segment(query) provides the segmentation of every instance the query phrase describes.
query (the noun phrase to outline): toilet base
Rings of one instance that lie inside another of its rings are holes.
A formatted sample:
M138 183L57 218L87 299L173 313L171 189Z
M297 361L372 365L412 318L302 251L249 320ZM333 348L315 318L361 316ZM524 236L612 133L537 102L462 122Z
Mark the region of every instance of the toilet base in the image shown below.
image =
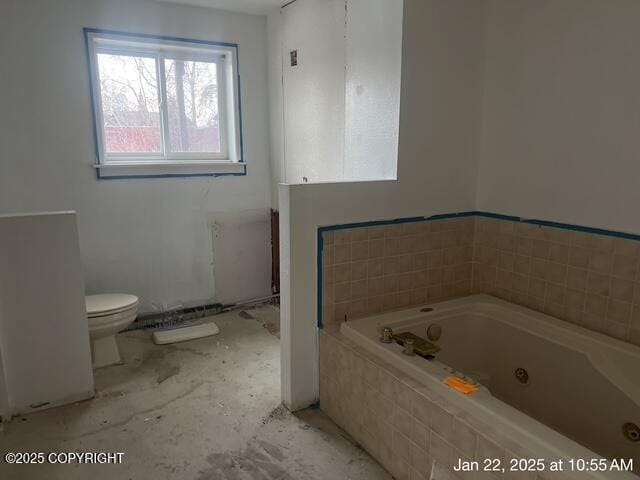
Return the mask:
M119 350L116 341L115 335L110 335L96 339L92 339L91 344L91 348L93 364L93 368L98 368L120 363L121 360Z

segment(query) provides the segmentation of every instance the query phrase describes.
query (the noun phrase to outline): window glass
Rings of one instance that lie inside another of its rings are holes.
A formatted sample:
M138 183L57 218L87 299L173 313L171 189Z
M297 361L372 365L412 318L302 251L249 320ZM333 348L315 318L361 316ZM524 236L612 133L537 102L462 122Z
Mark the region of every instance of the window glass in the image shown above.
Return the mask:
M165 59L164 64L166 79L168 126L170 141L170 148L172 152L206 152L221 153L221 143L219 109L219 96L217 76L217 66L215 62L189 61L177 59Z
M156 62L154 58L126 55L119 55L104 53L97 53L101 97L104 139L104 146L107 154L134 153L157 153L162 151L161 127Z

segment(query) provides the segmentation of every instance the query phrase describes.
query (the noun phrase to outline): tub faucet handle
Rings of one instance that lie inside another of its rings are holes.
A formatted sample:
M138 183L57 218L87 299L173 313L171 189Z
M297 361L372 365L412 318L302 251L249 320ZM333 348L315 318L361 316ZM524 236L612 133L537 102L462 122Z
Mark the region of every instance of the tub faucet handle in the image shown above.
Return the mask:
M389 344L393 342L393 333L392 329L388 327L384 327L382 331L382 334L380 340L383 343Z
M404 341L404 348L402 353L406 355L411 356L415 355L415 341L411 339L407 339L405 340Z

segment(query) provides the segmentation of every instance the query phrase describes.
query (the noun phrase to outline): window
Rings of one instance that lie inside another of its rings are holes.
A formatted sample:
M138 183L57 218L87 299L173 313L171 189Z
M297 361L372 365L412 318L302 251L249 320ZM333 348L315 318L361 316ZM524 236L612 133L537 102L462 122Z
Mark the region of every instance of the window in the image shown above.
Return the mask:
M85 29L89 57L95 124L98 177L119 177L155 175L199 175L242 174L246 172L242 157L239 87L239 78L237 70L237 45L197 41Z

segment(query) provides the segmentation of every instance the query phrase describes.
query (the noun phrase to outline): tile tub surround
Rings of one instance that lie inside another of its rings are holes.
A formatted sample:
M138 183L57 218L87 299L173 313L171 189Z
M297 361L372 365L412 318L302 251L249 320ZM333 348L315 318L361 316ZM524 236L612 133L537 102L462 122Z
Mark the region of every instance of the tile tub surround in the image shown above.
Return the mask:
M640 346L640 241L636 239L582 231L539 224L478 212L471 212L463 216L437 220L419 219L405 223L369 227L365 226L323 232L322 279L322 323L328 325L373 314L427 304L475 293L486 293Z
M339 333L340 321L364 316L476 293L486 293L640 346L640 240L582 231L577 227L563 228L475 213L471 216L440 220L424 220L381 227L363 227L324 232L323 281L323 315L325 328L320 332L320 408L359 442L375 459L398 479L420 480L428 478L434 463L448 471L460 459L481 461L486 458L535 458L522 447L483 421L455 408L439 395L353 343ZM426 274L426 287L400 289L394 280L400 256L407 259L405 249L414 249L412 260L424 253L437 252L431 257L436 264L412 263L410 273ZM537 476L533 473L510 473L494 476L486 472L471 474L458 473L452 478L531 479L569 478L561 473L547 471ZM355 282L383 277L382 289L360 298L360 286L356 285L356 297L352 295ZM472 281L470 288L464 287L469 277L463 276L456 282L444 282L444 268L462 265ZM445 252L458 247L464 252L448 265L444 258ZM387 251L387 239L397 240L391 242ZM392 270L384 270L388 261Z
M477 217L475 221L475 233L473 265L473 293L486 293L640 346L640 241L604 235L498 219Z
M474 225L474 217L463 217L441 220L420 221L379 226L354 228L323 232L323 315L323 324L332 324L377 313L435 302L467 295L471 293Z
M452 467L459 459L483 461L487 458L498 458L508 463L511 458L535 458L530 453L481 420L455 409L434 391L417 383L398 370L367 352L340 334L337 326L329 326L320 333L320 408L351 435L369 453L398 480L416 480L429 479L433 463L453 474ZM520 478L530 480L538 479L534 473L501 474L495 476L488 472L459 473L453 478L496 479ZM552 478L567 478L556 473Z

